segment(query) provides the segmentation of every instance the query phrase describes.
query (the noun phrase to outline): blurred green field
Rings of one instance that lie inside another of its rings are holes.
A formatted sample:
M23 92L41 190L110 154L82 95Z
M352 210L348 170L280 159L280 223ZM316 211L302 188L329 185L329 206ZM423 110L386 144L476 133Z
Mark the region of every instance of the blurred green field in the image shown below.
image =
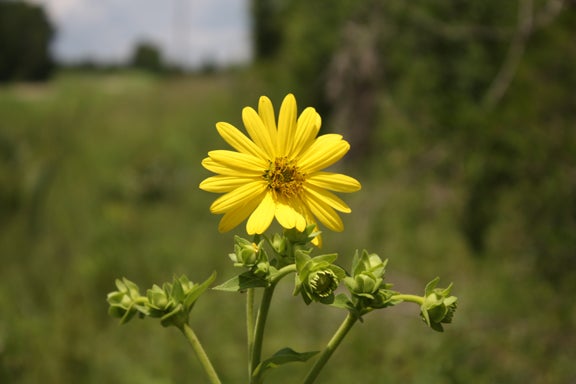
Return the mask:
M233 233L219 234L216 229L219 218L209 214L208 207L215 196L198 190L198 183L209 174L199 164L207 151L224 146L213 125L224 120L240 126L242 106L256 106L259 94L268 94L278 106L285 91L254 80L248 72L160 79L136 73L90 75L66 72L47 85L16 85L0 89L0 383L201 383L205 379L185 340L173 329L162 329L156 321L134 321L123 327L107 315L106 293L114 289L114 278L126 276L144 288L184 273L194 281L203 280L216 269L220 282L235 272L226 255L232 250ZM460 308L443 335L430 330L419 320L417 308L407 304L368 315L365 322L355 327L320 377L319 383L567 383L576 381L576 311L572 298L563 297L533 271L528 259L509 254L514 251L514 212L497 225L490 242L508 244L505 252L480 259L470 255L459 228L463 184L449 184L420 165L448 155L429 151L431 158L414 157L421 142L400 124L379 138L388 145L373 163L338 166L361 181L364 190L346 198L354 212L344 217L345 233L324 235L326 252L339 251L341 264L348 266L355 248L364 248L390 259L388 278L399 290L420 293L426 282L439 275L444 283L454 282ZM240 295L208 291L195 308L191 322L227 383L245 382L244 298ZM339 311L315 305L308 307L292 295L289 280L280 286L272 307L265 354L287 345L299 351L320 349L345 315ZM292 383L308 370L306 365L296 365L271 373L269 382Z

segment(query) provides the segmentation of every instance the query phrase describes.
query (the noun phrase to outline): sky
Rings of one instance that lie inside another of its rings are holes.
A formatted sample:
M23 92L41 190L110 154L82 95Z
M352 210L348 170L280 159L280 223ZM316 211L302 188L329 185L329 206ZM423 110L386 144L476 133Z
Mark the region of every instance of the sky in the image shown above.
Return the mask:
M167 61L189 67L197 67L207 63L223 65L244 63L250 60L251 54L249 8L249 0L27 0L44 6L52 22L56 26L57 32L52 49L57 59L67 62L81 61L87 59L107 63L124 63L130 56L136 43L140 41L149 41L158 45Z

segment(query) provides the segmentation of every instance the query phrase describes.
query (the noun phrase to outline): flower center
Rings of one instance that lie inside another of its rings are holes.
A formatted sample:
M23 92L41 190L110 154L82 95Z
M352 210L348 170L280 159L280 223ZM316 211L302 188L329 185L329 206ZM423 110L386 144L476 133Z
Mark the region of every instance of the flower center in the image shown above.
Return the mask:
M293 160L289 160L285 157L275 158L275 161L270 163L269 169L265 171L263 177L268 183L268 188L272 190L277 198L289 199L300 194L305 179L305 175L299 169Z
M320 297L327 297L331 295L338 286L339 281L336 275L330 270L322 270L314 273L310 278L309 284L312 289L314 293Z

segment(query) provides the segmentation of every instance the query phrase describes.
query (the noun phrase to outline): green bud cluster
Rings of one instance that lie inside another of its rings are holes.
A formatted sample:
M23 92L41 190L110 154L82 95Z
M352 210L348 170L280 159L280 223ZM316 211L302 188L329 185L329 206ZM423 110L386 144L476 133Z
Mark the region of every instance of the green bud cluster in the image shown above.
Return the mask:
M107 299L109 306L109 314L114 317L121 319L121 323L125 323L129 321L137 314L142 317L148 314L147 299L141 296L137 285L124 277L122 280L116 279L115 283L118 290L108 294Z
M313 258L309 256L309 252L297 251L295 256L296 272L294 295L301 294L306 304L310 304L313 301L328 304L334 302L334 291L338 288L339 284L346 276L346 272L341 268L332 263L337 259L337 254L329 254L318 256Z
M230 259L234 262L234 266L239 267L244 267L251 270L256 276L263 276L267 274L269 265L268 257L263 247L265 240L260 240L258 244L235 235L234 244L234 253L229 254Z
M309 225L304 232L300 232L295 229L285 229L282 234L275 234L270 238L257 234L252 241L235 235L234 252L228 255L235 265L248 270L215 287L216 290L231 291L238 291L242 292L248 289L269 287L287 274L295 271L295 254L299 252L311 252L314 247L312 243L319 233L315 231L315 225ZM321 277L316 277L316 284L320 284Z
M317 231L315 225L309 225L302 233L294 228L284 230L282 235L276 234L273 237L271 242L274 252L277 257L274 264L279 268L294 263L296 253L300 251L311 251L313 247L311 242L321 234Z
M451 323L455 311L457 306L457 297L449 295L453 284L451 284L446 288L436 288L440 278L436 278L428 283L425 289L425 295L421 307L421 316L423 320L428 326L437 331L442 332L443 328L442 324Z
M147 317L159 318L163 326L174 325L180 327L187 322L191 310L199 297L215 279L215 274L212 274L206 281L200 284L193 283L185 276L174 278L172 283L164 283L162 287L155 284L147 291L145 296L141 295L136 284L125 278L116 280L117 291L110 292L106 297L109 304L109 314L114 317L120 318L122 323L126 323L138 314L140 318Z
M303 233L293 229L285 229L282 234L275 234L271 239L258 234L252 241L235 236L234 253L229 255L235 266L246 268L248 270L214 288L218 290L242 292L252 288L267 288L274 285L287 274L295 272L294 295L301 295L306 305L316 302L327 304L347 310L357 319L374 310L393 306L403 302L412 302L420 305L420 314L425 323L433 329L439 331L443 330L442 324L450 323L456 308L457 297L449 295L451 287L443 289L436 288L438 278L426 285L425 296L402 294L391 289L392 285L384 281L388 260L368 251L356 252L353 258L350 273L335 264L338 254L311 255L315 247L313 243L318 234L312 224ZM160 288L155 288L154 293L161 303L170 302L169 298L161 293ZM336 293L342 281L349 293Z
M392 299L393 295L397 292L390 290L391 285L384 282L384 276L388 260L382 260L377 254L369 253L365 250L361 254L356 252L353 259L351 275L345 278L344 282L350 293L351 297L342 300L347 308L361 316L373 310L393 305L400 302Z
M319 297L324 298L329 297L338 287L340 278L334 273L333 269L324 269L310 273L308 277L308 283L311 292Z
M244 267L247 271L214 288L226 291L243 291L250 288L264 288L274 284L287 273L296 272L295 280L294 295L300 294L306 304L318 302L345 309L358 318L374 310L396 305L405 301L420 304L420 314L425 323L433 329L439 331L443 330L442 324L450 323L456 308L457 297L449 295L451 287L443 289L436 288L439 279L432 280L426 287L424 296L401 294L391 289L392 285L385 282L384 277L388 260L381 259L379 255L365 251L360 252L356 251L352 262L351 273L347 273L343 268L334 264L338 254L327 254L311 257L314 248L313 241L319 234L312 225L303 232L293 229L284 230L282 234L275 234L271 239L263 238L258 235L251 241L235 236L234 253L229 255L235 266ZM335 293L342 281L350 295ZM169 300L160 294L160 288L154 290L162 302Z
M383 285L384 281L383 278L387 261L388 260L382 261L378 255L374 254L368 254L368 252L364 250L360 256L357 251L353 259L352 276L347 277L345 280L346 285L352 294L361 297L365 297L370 299L374 299L374 296Z

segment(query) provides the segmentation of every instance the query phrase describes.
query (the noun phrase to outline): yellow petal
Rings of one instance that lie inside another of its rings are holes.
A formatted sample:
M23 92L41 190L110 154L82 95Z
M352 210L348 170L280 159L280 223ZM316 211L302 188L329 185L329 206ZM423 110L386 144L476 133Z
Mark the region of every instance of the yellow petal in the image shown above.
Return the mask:
M225 214L220 221L218 228L219 232L226 232L236 227L249 216L260 203L260 202L263 197L263 193L261 197L254 198L250 200L248 204L241 206L236 209L230 211Z
M350 207L342 200L334 194L324 189L311 186L306 186L305 190L308 195L313 195L316 199L325 203L336 210L345 213L350 213L351 211Z
M302 113L298 119L293 145L290 152L290 157L295 158L305 151L314 141L321 127L321 119L319 114L311 107L307 107Z
M213 161L229 168L243 170L251 174L256 172L263 174L270 164L266 160L244 153L225 150L215 150L208 152L208 155Z
M251 235L254 234L263 234L270 225L274 217L275 211L275 203L271 193L266 193L264 197L261 201L258 206L250 216L247 222L246 227L247 233Z
M291 149L295 134L297 125L297 106L295 98L292 94L288 94L284 99L280 109L279 116L277 145L278 151L277 156L280 157L287 156Z
M228 176L218 175L216 176L208 177L200 183L199 188L203 190L208 192L219 193L226 193L231 191L243 185L255 180L240 177L232 176Z
M232 191L221 196L213 202L210 208L210 212L218 214L223 213L236 209L241 206L250 203L252 199L257 199L262 192L266 189L266 185L265 181L255 181L239 187Z
M318 137L313 143L301 156L298 166L306 173L312 173L327 167L333 164L342 158L348 151L350 147L348 143L344 140L342 140L342 135L332 134L328 134Z
M298 212L291 205L276 202L275 216L279 224L284 228L288 229L295 228L300 231L304 231L306 227L306 220L303 215Z
M216 127L221 137L230 145L235 149L240 152L254 156L259 158L266 159L265 152L261 149L253 142L247 137L239 130L231 124L223 122L216 123Z
M208 170L214 173L222 175L241 177L253 178L257 178L262 176L263 171L245 169L237 168L239 167L233 168L229 167L216 162L210 158L205 158L202 162L202 166Z
M322 235L320 234L318 235L312 239L311 243L315 245L316 247L321 248L322 248L323 243L322 239Z
M301 232L302 232L306 229L307 223L304 217L300 215L297 219L296 224L296 229Z
M242 112L242 118L246 129L249 135L256 145L258 145L266 154L269 160L275 159L276 155L275 144L272 140L272 138L268 129L260 117L253 108L245 107Z
M258 113L264 124L268 130L272 143L276 142L277 131L275 119L274 111L272 103L269 98L265 96L261 96L259 100Z
M357 191L361 189L361 184L355 179L349 176L341 174L328 172L316 172L306 177L306 182L317 187L339 192L349 193Z
M338 214L328 205L322 201L316 198L312 195L308 194L305 199L307 205L311 213L324 225L329 229L336 232L339 232L343 230L343 224Z

